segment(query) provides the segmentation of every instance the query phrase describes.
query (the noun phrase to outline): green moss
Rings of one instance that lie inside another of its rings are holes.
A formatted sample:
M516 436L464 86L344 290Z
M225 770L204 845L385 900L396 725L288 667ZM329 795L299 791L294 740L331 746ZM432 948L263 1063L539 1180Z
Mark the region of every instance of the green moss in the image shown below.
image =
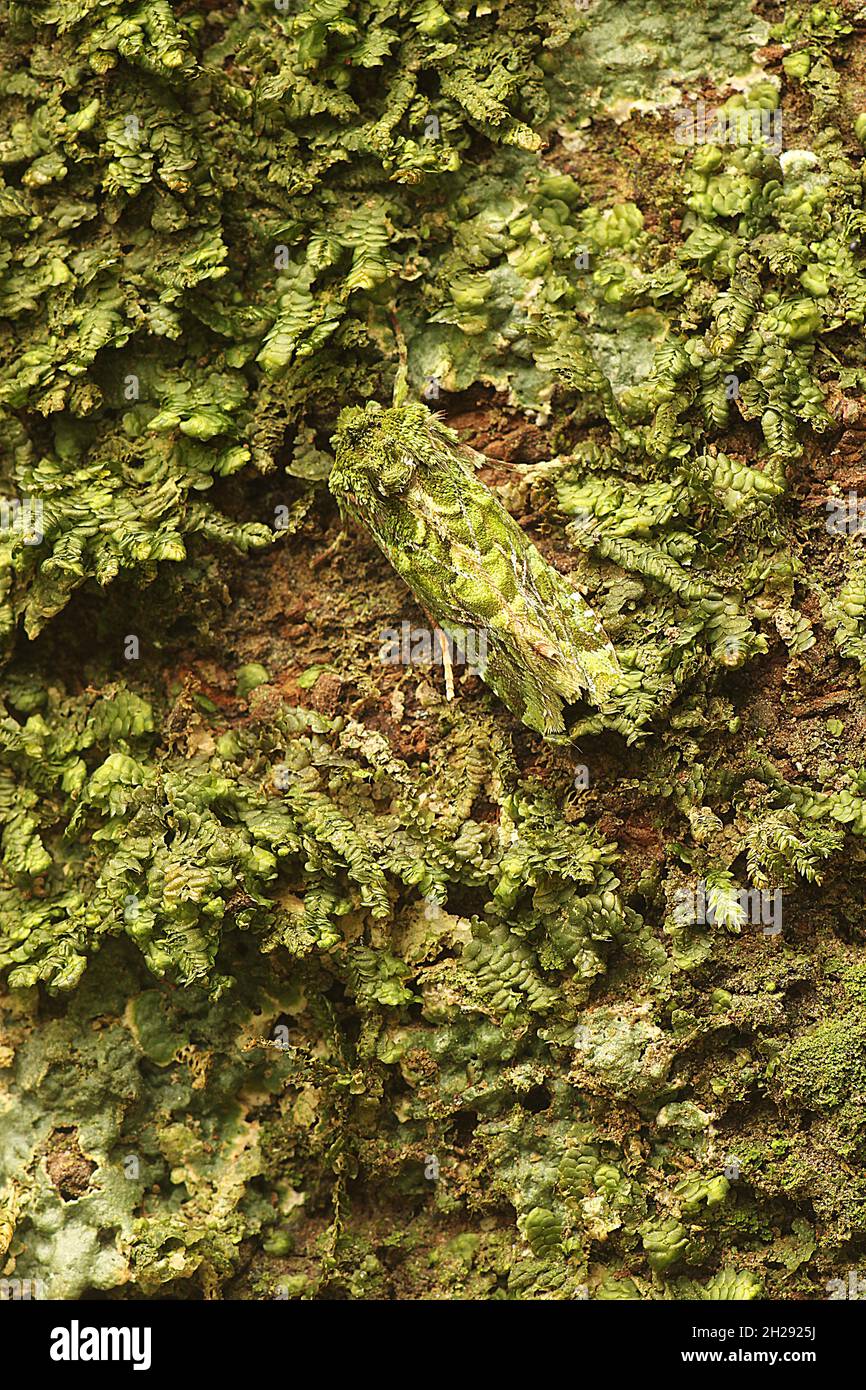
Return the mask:
M834 1109L844 1104L855 1108L866 1103L861 1099L866 1083L866 1023L858 1013L819 1022L791 1044L779 1058L780 1083L787 1092L819 1109Z

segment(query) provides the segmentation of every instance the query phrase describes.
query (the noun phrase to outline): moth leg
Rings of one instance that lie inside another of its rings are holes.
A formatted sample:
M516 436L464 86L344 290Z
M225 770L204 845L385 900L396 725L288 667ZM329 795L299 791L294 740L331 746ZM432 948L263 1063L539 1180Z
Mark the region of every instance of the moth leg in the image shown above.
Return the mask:
M341 528L335 539L326 548L311 560L311 569L316 570L336 553L349 539L348 533L345 528Z
M453 668L448 642L450 641L440 627L436 627L435 631L442 653L446 687L446 699L451 702L455 696Z

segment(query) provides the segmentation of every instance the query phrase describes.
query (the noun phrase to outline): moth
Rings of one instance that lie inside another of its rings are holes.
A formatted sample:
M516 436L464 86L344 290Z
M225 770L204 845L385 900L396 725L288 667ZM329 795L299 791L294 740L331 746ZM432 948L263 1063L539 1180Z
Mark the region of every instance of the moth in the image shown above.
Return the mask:
M622 676L617 656L592 608L561 574L551 567L476 473L475 454L460 444L457 435L420 402L386 408L372 402L342 411L334 438L335 458L329 485L343 512L361 521L424 609L459 650L473 649L473 668L521 722L554 742L567 742L566 707L581 700L601 707Z

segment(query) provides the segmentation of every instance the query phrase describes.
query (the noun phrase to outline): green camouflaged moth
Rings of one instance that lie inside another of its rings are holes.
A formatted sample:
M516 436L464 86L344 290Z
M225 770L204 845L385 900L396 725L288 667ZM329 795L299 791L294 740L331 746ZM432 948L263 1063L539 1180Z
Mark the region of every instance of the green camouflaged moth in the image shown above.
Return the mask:
M617 657L592 609L560 573L548 565L504 507L476 475L472 453L460 445L456 435L420 402L385 408L374 402L342 411L334 440L336 457L329 484L342 509L365 523L383 552L428 613L457 646L466 651L471 633L480 630L487 636L474 669L524 724L555 741L566 741L565 706L582 698L599 707L621 676Z

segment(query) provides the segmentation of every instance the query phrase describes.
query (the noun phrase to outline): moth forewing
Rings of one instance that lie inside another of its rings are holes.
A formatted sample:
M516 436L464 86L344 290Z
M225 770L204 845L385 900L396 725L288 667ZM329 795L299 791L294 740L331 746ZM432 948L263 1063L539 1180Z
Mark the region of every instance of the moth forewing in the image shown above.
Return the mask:
M341 506L367 525L378 545L434 621L464 650L473 633L480 635L472 667L525 724L548 737L559 739L565 734L564 706L582 698L597 706L603 704L621 677L617 656L592 609L562 575L552 568L477 474L475 457L437 417L419 403L385 409L371 402L365 408L342 412L335 437L336 457L330 485Z

